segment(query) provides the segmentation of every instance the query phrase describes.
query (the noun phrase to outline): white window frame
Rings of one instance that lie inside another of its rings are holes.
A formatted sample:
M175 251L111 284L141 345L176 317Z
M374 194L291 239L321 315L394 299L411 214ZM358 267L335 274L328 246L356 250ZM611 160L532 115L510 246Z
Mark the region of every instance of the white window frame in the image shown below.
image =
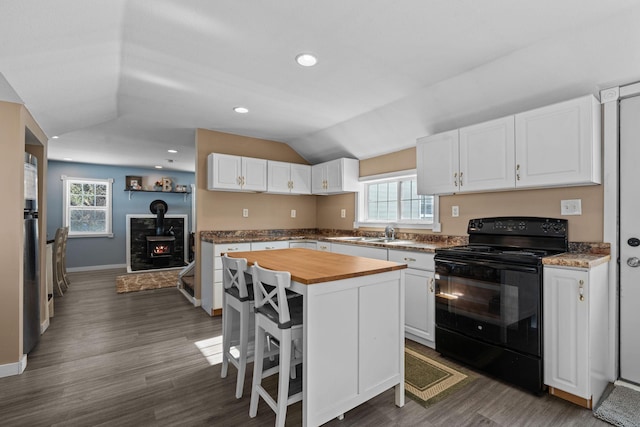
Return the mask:
M63 226L68 227L70 226L69 205L69 198L70 184L75 183L106 184L108 193L107 196L106 216L105 220L106 226L106 231L98 233L94 232L73 232L70 228L68 237L71 238L98 237L106 237L113 238L113 232L112 226L113 220L113 186L114 178L109 178L105 179L87 178L69 177L62 175L61 179L63 182L63 204L62 208L63 212Z
M401 228L422 229L429 229L438 232L440 231L439 212L439 196L434 195L433 208L433 222L427 222L423 220L401 220L401 219L390 221L372 221L366 220L367 206L367 184L389 181L399 181L409 179L414 179L418 176L415 169L407 170L363 177L359 178L360 188L357 194L356 203L357 219L355 224L355 228L364 227L378 227L383 228L389 225Z

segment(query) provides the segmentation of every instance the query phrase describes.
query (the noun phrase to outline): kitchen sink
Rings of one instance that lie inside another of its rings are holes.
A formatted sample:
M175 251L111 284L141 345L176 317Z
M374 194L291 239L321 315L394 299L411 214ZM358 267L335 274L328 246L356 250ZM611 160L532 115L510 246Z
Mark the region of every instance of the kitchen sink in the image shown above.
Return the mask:
M331 240L340 241L356 242L371 243L376 243L394 245L407 245L414 244L417 242L410 240L391 239L376 237L362 237L360 236L356 237L351 236L347 237L334 237L330 238Z

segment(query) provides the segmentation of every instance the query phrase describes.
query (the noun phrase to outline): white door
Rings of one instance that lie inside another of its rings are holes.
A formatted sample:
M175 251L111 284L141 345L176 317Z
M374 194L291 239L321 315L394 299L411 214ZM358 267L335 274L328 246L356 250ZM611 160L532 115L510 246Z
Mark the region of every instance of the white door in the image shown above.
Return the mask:
M640 264L640 239L640 227L640 182L637 171L640 160L640 96L620 101L620 286L620 375L622 379L640 384L640 340L637 335L640 328Z

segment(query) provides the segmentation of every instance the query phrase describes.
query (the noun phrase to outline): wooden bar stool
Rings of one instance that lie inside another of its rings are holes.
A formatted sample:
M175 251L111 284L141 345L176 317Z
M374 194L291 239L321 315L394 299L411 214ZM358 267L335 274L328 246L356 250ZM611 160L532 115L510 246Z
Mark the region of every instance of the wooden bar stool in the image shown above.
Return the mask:
M287 406L302 400L302 391L289 396L289 376L291 367L302 362L301 346L303 337L303 311L302 298L287 298L287 289L291 284L290 272L266 270L255 263L252 269L255 302L255 354L250 409L249 413L250 417L256 417L260 396L269 405L276 415L276 426L284 426L286 417ZM265 339L276 339L279 344L279 358L278 365L263 371ZM276 402L262 386L262 379L270 376L278 372L278 388L277 400Z
M247 260L240 258L230 258L225 253L222 257L223 273L223 284L224 288L222 320L223 326L223 356L221 372L221 377L226 378L229 361L237 368L236 398L242 398L243 388L247 362L253 359L252 355L249 350L249 337L250 315L254 305L253 296L253 286L247 286ZM239 314L239 344L236 348L238 355L234 356L231 351L231 346L234 326L238 326L233 324L233 309Z

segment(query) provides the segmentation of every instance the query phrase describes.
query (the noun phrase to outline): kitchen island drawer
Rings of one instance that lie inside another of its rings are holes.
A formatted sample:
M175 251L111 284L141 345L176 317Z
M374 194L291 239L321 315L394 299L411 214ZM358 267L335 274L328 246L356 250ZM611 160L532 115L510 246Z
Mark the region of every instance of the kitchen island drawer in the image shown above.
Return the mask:
M388 252L388 260L401 263L405 263L409 268L433 271L435 270L434 257L435 253L421 252L416 252L401 250L390 249Z

